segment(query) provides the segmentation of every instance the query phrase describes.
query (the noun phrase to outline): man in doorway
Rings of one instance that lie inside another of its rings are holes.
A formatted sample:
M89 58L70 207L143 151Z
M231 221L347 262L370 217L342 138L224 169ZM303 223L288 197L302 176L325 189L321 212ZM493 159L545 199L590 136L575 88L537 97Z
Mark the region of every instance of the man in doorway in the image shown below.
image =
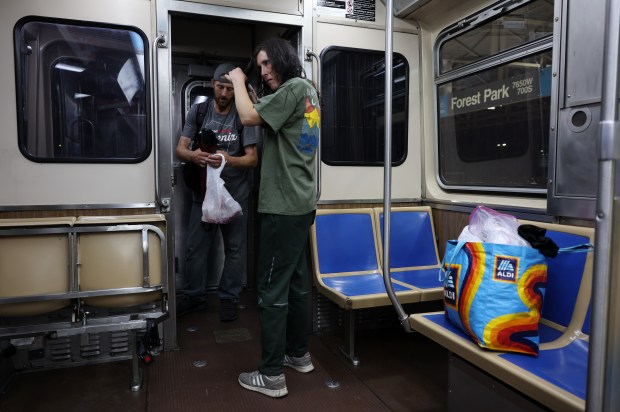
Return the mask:
M216 68L212 81L214 97L208 100L203 108L204 118L200 129L204 132L212 131L217 139L216 152L224 155L226 164L221 174L226 188L233 198L241 205L242 215L236 217L228 223L219 225L224 245L224 264L218 288L220 303L220 320L225 321L232 321L238 318L237 307L243 279L248 203L250 191L247 175L248 170L258 165L257 138L253 127L244 127L239 118L234 102L234 89L232 83L223 76L236 67L228 63L223 63ZM204 199L199 191L193 191L192 196L192 203L188 226L187 246L183 294L177 305L177 314L182 315L191 311L206 309L206 290L207 258L217 232L215 225L202 222L202 204ZM192 162L200 167L199 173L205 173L205 167L220 167L221 158L198 148L190 148L191 139L199 130L197 123L200 104L194 104L189 111L176 150L177 157L184 162Z

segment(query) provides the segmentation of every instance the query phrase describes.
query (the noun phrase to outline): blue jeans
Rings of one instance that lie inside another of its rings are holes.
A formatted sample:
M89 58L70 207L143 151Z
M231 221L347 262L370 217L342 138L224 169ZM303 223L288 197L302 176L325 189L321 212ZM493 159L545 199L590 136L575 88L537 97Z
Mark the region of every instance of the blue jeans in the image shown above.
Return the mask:
M192 204L188 225L188 232L184 284L184 292L187 297L205 297L205 292L208 263L208 255L215 239L216 225L202 222L202 201L197 195L193 195ZM230 299L237 301L243 285L244 263L246 248L246 227L248 208L248 198L240 202L243 214L237 217L227 224L218 225L222 234L225 256L223 269L218 288L219 299Z

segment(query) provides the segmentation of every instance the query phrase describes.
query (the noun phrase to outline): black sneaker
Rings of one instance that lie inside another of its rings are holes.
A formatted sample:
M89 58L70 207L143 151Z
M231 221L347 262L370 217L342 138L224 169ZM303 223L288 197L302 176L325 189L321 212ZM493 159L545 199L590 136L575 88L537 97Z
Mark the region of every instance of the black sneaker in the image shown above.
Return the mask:
M182 296L177 302L176 306L177 312L177 316L182 316L191 312L200 311L204 311L207 307L207 303L204 297L194 297Z
M220 304L220 320L226 322L234 321L238 318L237 303L230 299L221 299Z

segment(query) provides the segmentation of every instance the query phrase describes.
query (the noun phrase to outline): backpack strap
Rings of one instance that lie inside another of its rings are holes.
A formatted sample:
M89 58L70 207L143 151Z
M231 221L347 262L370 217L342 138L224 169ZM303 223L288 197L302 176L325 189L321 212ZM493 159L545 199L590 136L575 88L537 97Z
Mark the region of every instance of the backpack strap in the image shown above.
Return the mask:
M190 143L189 148L190 150L194 150L198 147L199 135L202 128L203 123L207 113L209 111L210 105L209 106L210 101L208 97L205 101L198 104L196 116L196 131Z
M209 99L207 98L204 102L200 103L198 107L196 119L197 129L198 132L202 128L202 124L204 121L208 107Z

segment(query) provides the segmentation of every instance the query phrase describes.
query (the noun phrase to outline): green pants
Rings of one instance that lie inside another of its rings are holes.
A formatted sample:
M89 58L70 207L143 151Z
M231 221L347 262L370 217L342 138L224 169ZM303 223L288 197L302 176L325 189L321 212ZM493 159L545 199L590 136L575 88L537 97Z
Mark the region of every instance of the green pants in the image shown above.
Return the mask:
M296 216L265 214L261 214L260 251L258 262L257 287L262 349L259 371L263 374L271 376L281 374L283 370L283 361L285 353L291 356L300 357L307 353L308 307L309 282L306 263L306 249L310 226L314 222L315 211L309 214Z

